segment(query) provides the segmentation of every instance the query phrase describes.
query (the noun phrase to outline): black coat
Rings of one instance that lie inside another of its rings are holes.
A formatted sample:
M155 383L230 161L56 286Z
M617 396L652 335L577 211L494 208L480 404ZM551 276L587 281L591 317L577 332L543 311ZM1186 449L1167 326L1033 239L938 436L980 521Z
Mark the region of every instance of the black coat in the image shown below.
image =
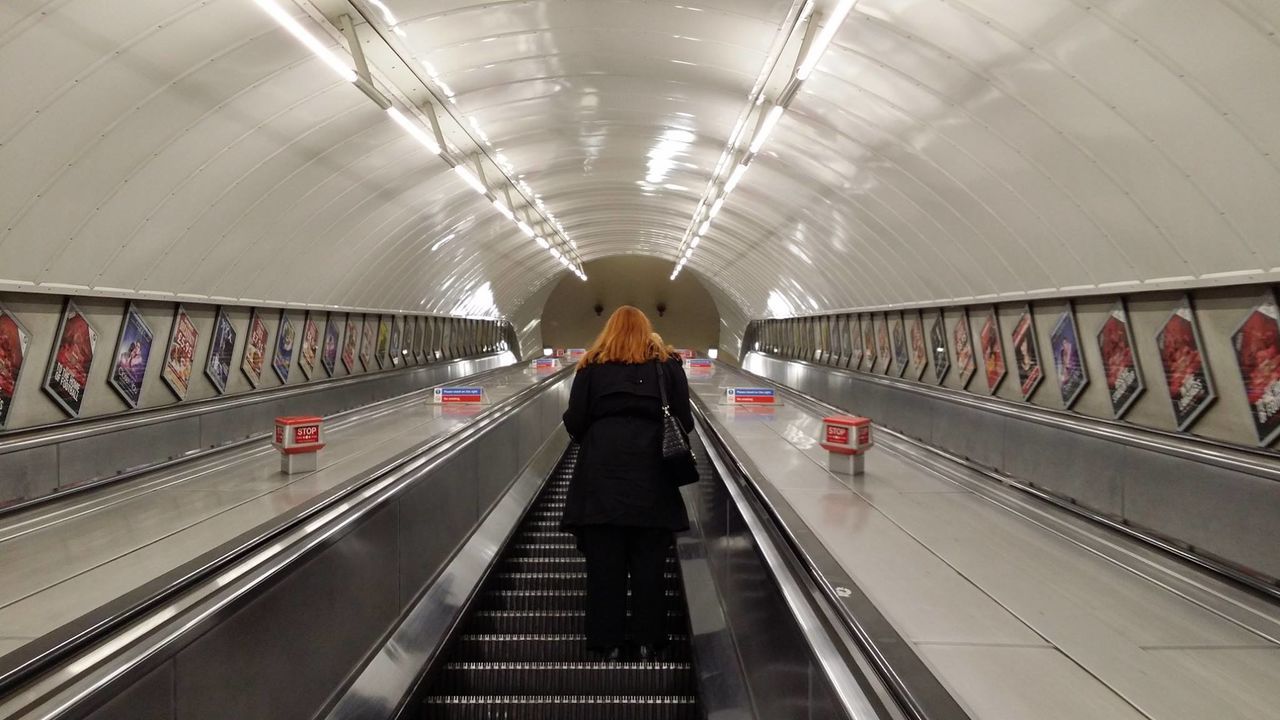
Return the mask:
M605 525L664 528L675 531L688 529L688 517L676 483L667 474L661 454L661 408L656 361L640 364L608 363L587 365L576 373L563 421L568 432L582 446L570 485L561 526L568 531L584 525ZM687 379L679 359L673 358L664 364L671 413L689 432L693 427Z

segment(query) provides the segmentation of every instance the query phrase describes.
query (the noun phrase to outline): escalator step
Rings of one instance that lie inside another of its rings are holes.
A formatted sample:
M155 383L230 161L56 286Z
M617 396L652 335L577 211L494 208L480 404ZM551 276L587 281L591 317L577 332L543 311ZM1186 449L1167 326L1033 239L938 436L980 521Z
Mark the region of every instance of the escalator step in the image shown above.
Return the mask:
M587 662L593 659L588 653L585 634L469 634L461 637L451 657L459 662ZM668 638L668 646L663 659L670 661L689 661L688 638L684 635L671 634Z
M425 720L490 720L494 718L505 720L598 720L603 717L612 720L695 720L700 717L696 698L689 696L611 696L544 695L540 696L434 696L427 699L425 709Z
M511 546L512 554L529 557L566 558L582 558L581 554L573 543L559 542L561 543L516 543Z
M436 693L457 695L490 694L523 695L539 693L560 694L580 694L585 690L602 695L682 695L695 693L696 689L690 663L684 662L449 662L442 668L435 687Z
M475 634L578 634L584 633L585 615L581 609L553 611L549 610L484 610L474 613L469 620L466 628L468 632ZM673 632L684 632L685 620L683 610L668 610L669 630Z
M480 609L493 610L582 610L585 605L585 590L509 590L497 589L484 592L478 600ZM669 601L682 603L682 596L679 591L668 589L664 594Z
M586 590L587 572L502 572L494 575L492 580L494 589L535 591L540 590ZM680 587L680 579L677 573L667 572L664 577L666 589L678 591Z
M582 556L570 557L561 557L513 556L502 559L502 572L585 572L585 560ZM669 570L674 570L677 561L675 557L669 557L666 562Z

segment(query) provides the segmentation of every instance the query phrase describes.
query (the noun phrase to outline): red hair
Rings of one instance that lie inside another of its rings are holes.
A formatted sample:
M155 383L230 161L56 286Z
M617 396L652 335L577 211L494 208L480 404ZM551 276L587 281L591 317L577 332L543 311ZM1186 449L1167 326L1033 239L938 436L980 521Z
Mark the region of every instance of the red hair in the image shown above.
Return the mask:
M635 307L625 305L618 308L610 317L605 326L578 364L579 369L591 364L614 362L637 364L656 359L666 361L671 355L663 343L654 339L656 335L650 321L644 313Z

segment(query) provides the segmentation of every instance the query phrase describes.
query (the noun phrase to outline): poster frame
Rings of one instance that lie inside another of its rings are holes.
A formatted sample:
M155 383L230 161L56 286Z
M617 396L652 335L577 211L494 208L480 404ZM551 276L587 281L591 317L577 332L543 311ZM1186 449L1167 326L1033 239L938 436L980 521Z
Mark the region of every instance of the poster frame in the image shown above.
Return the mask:
M96 356L97 332L87 316L69 296L65 302L55 335L48 365L42 386L44 390L61 409L73 418L79 418L89 387L89 379ZM66 329L67 322L73 312L83 318L89 330L90 348L90 356L89 365L86 369L84 386L81 390L78 400L74 408L55 390L53 384L53 377L57 363L57 357Z
M884 367L877 373L887 375L894 359L891 344L888 326L888 317L887 313L880 313L881 321L877 331L876 339L877 343L877 354L883 356L884 360Z
M320 363L328 378L334 377L337 369L338 359L341 349L343 339L342 328L335 319L341 313L326 312L324 341L321 346ZM329 341L332 335L333 341L331 354Z
M929 339L933 347L931 351L934 374L935 384L940 385L944 382L946 376L951 366L950 351L949 351L945 317L943 310L939 309L929 328Z
M344 322L344 332L339 357L348 375L355 374L355 367L359 360L359 345L363 329L363 318L359 317L361 322L357 327L355 318L360 314L348 312Z
M861 325L861 314L855 313L850 315L850 333L852 342L850 356L847 367L854 369L860 369L864 351L862 346Z
M219 307L215 314L214 323L204 369L205 374L216 389L219 395L225 394L232 374L232 363L234 359L234 350L238 335L225 307ZM227 355L226 378L220 378L215 374L213 361L220 336L219 330L224 326L230 333L230 348Z
M1114 419L1119 420L1123 418L1146 389L1145 381L1137 351L1137 346L1133 326L1123 299L1118 299L1108 310L1105 318L1094 335L1094 340L1103 362L1103 381L1107 388L1109 406L1112 408ZM1102 340L1103 333L1109 321L1118 316L1125 327L1123 335L1128 346L1130 358L1135 376L1134 381L1136 388L1120 406L1115 405L1112 388L1110 383L1108 358L1104 352Z
M198 328L182 304L176 304L168 340L165 346L164 358L161 369L161 378L179 400L185 400L190 388L192 379L196 376L195 367L195 356L198 348L199 334ZM191 371L188 376L184 387L179 387L179 380L171 375L170 360L175 344L178 338L178 330L184 318L190 325L194 336L192 341L191 354Z
M388 357L391 367L399 367L404 358L401 354L401 343L403 339L403 329L400 315L392 315L390 318L390 325L388 349Z
M14 401L17 398L23 373L30 362L30 352L32 335L15 313L10 310L4 305L0 303L0 318L6 317L14 324L17 334L18 341L20 345L21 359L17 372L13 374L13 394L0 405L0 429L4 429L7 425L9 414L11 413Z
M866 313L863 317L862 329L863 333L864 358L866 362L866 372L874 372L876 363L878 362L878 351L874 323L874 314Z
M272 368L283 385L287 385L291 370L293 358L298 349L299 336L293 325L288 309L281 309L275 344L271 361ZM281 354L284 354L283 364L281 360ZM288 348L284 347L288 343Z
M311 380L315 373L317 363L319 359L320 345L319 327L315 323L313 311L307 310L304 314L302 333L298 337L298 342L296 348L298 355L298 365L303 374L305 380ZM309 347L311 356L311 365L307 364L307 356ZM310 336L311 344L308 344L308 336Z
M1262 291L1255 304L1235 327L1229 337L1236 363L1237 371L1240 377L1251 424L1254 428L1260 447L1269 447L1280 435L1280 421L1276 422L1275 426L1267 431L1263 425L1259 425L1253 404L1249 402L1249 381L1246 376L1245 369L1241 362L1238 337L1255 313L1260 313L1265 316L1270 315L1262 309L1268 304L1276 314L1270 318L1280 334L1280 308L1274 290L1269 287ZM1280 388L1277 388L1278 399L1280 399ZM1280 383L1279 379L1272 384Z
M1084 354L1074 307L1072 301L1067 301L1065 309L1056 320L1050 334L1050 344L1059 392L1064 408L1069 410L1073 407L1090 383L1089 373ZM1069 393L1060 362L1061 350L1058 340L1060 327L1069 329L1073 341L1079 369L1079 382Z
M892 375L900 378L905 376L910 360L910 350L907 335L905 319L902 312L894 313L894 322L890 329L891 346L893 354L893 360L895 367L895 371Z
M258 308L252 308L246 334L246 340L242 355L241 370L253 388L257 388L261 385L262 373L267 364L266 356L267 348L270 338L270 331ZM260 360L256 375L251 372L249 354L251 347L257 350ZM259 325L262 329L262 338L261 343L254 343L254 331Z
M379 315L376 331L375 359L379 369L385 369L386 365L389 359L390 324L388 315Z
M1024 401L1029 401L1044 379L1044 369L1039 350L1037 329L1035 323L1035 317L1030 304L1024 304L1020 309L1019 314L1011 331L1010 337L1016 374L1021 395ZM1029 342L1025 346L1033 363L1026 377L1024 379L1018 348L1018 333L1025 324Z
M1208 356L1200 333L1198 319L1189 295L1185 293L1159 327L1156 336L1157 354L1160 358L1162 371L1165 379L1165 387L1174 415L1175 426L1179 432L1187 432L1217 399L1217 393ZM1204 399L1183 419L1179 420L1176 403L1169 386L1169 375L1163 347L1163 339L1170 322L1184 309L1189 317L1183 319L1188 321L1196 351L1200 358L1206 393Z
M929 359L922 314L919 310L913 310L911 323L907 330L908 345L911 355L911 360L915 365L915 381L922 381L928 366Z
M992 305L984 314L984 321L978 334L984 362L984 379L987 385L989 395L994 396L1008 373L1007 363L1004 357L1003 340L1001 333L997 309ZM991 354L998 363L999 373L992 379L992 357L989 357L989 349ZM990 337L994 338L994 345L989 347L984 332L989 327L991 328Z
M135 303L131 301L126 303L124 316L118 333L111 365L106 381L132 410L140 407L150 363L150 354L155 343L155 333ZM129 393L118 381L122 348L132 317L136 319L149 338L143 363L142 374L138 382L138 398L131 398ZM3 418L0 418L0 427L3 427ZM0 305L0 313L6 312Z
M376 343L376 326L369 323L370 314L365 313L362 317L361 335L358 354L359 359L364 372L369 372L373 370L373 359L372 355L374 346Z
M403 317L402 354L406 367L417 364L417 359L413 349L413 344L416 337L416 320L414 316L407 315Z
M967 389L976 373L977 365L977 354L974 349L972 328L967 307L959 308L960 316L952 331L952 337L960 389ZM967 364L962 351L961 335L964 340L963 347L967 349Z

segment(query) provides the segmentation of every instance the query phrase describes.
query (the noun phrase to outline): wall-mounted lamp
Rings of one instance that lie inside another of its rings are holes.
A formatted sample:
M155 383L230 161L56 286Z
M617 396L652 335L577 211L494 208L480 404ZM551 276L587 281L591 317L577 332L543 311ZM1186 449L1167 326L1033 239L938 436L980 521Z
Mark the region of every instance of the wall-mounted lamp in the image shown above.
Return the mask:
M601 303L597 302L594 306L593 309L595 313L598 317L603 315L604 307Z
M659 317L663 317L667 308L664 302L660 302L656 304L656 309L658 313Z

